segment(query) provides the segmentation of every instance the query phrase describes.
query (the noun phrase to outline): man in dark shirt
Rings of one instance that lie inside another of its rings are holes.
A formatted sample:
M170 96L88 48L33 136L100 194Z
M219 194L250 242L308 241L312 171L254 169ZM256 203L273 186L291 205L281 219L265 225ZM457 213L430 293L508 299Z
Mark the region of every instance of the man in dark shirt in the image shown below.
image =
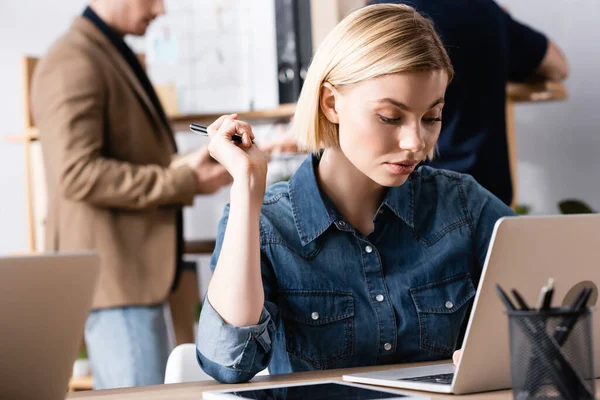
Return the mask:
M432 20L448 52L455 70L455 75L446 92L442 128L438 143L436 156L429 165L472 175L481 184L508 205L512 203L513 195L509 165L506 131L506 82L511 81L523 81L536 76L544 79L561 80L567 77L567 65L563 56L554 43L542 34L514 20L511 16L492 0L376 0L367 3L401 3L409 5Z
M195 195L212 193L232 181L225 169L211 158L205 147L182 158L177 156L174 136L164 111L143 68L123 39L126 34L143 35L152 20L164 12L163 0L92 0L90 5L65 34L54 43L36 68L32 85L32 107L35 120L40 132L48 193L48 217L46 223L46 251L93 249L100 253L102 262L99 283L95 294L93 308L86 323L85 338L90 358L95 388L100 389L163 383L169 347L164 309L166 299L174 284L182 250L182 205L192 205Z

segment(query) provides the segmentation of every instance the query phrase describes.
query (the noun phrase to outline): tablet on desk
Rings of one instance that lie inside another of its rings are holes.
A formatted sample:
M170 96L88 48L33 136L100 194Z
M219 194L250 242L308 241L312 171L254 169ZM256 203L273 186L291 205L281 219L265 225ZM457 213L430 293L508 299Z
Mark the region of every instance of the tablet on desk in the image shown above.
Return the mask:
M264 400L342 400L350 399L357 400L388 399L417 399L422 400L430 398L400 391L336 381L316 381L307 383L280 385L270 385L258 387L220 390L216 391L207 391L203 393L203 398L207 400L243 399Z

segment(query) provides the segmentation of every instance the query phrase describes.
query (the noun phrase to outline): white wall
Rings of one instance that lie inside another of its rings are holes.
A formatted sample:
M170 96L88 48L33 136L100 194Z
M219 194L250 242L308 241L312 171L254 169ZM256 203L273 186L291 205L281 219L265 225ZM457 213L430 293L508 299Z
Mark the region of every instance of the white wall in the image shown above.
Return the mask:
M339 8L339 16L340 20L353 11L358 9L362 7L368 0L338 0Z
M569 99L565 102L530 104L518 105L516 109L516 128L518 148L518 160L520 203L531 204L534 213L557 213L557 202L566 198L580 198L600 212L600 113L597 106L600 96L600 81L597 74L600 69L600 26L597 21L600 14L600 2L596 0L499 0L507 6L513 17L547 34L563 49L570 64L570 76L565 83L569 92Z

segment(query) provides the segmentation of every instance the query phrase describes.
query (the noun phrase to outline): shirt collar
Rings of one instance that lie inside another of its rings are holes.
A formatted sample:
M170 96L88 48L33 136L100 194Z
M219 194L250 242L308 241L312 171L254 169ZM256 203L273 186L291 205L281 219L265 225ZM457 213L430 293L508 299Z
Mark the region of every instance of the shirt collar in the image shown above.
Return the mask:
M124 47L128 47L123 39L103 20L98 15L92 8L88 6L85 9L82 16L92 22L110 41L115 46L122 52Z
M350 225L340 216L332 202L319 189L316 176L316 169L319 163L319 156L313 154L306 159L291 178L289 184L289 190L293 216L300 239L303 246L311 242L328 230L331 225L335 224L338 229L352 231ZM397 187L393 187L389 189L379 209L380 212L383 207L387 207L397 217L409 226L413 227L412 212L414 208L412 174L404 185Z
M414 223L413 219L415 204L414 182L419 173L417 171L412 173L403 185L396 187L390 187L379 209L380 212L385 205L393 214L411 228L414 228Z

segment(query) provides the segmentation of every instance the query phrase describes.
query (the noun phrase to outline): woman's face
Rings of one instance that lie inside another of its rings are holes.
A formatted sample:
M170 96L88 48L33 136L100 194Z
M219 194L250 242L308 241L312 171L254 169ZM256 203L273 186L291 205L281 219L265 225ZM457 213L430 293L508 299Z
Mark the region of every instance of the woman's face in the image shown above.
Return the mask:
M442 109L444 104L444 95L448 82L448 76L444 70L388 75L340 88L324 88L322 103L327 118L339 124L339 143L341 151L354 166L373 181L387 187L402 185L419 162L423 160L434 147L441 130Z

